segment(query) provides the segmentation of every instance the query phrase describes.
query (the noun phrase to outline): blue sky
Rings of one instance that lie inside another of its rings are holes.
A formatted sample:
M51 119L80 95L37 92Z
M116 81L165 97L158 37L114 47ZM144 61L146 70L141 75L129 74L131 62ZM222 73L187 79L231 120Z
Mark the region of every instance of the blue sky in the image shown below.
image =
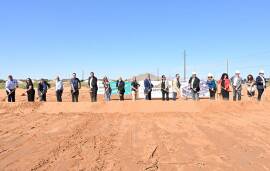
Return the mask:
M17 78L31 77L36 78L53 78L57 75L67 78L73 72L77 72L80 77L83 70L86 77L90 71L94 71L98 77L106 75L112 78L116 78L120 76L127 77L138 74L148 72L155 74L158 67L160 74L173 75L177 73L183 74L183 50L187 51L188 74L196 70L201 78L206 77L207 73L211 72L218 76L226 70L226 59L229 58L230 64L230 75L238 68L244 75L251 73L256 74L260 69L264 69L269 76L270 72L270 19L270 0L166 0L65 0L1 0L0 5L0 77L5 79L8 74L12 74Z

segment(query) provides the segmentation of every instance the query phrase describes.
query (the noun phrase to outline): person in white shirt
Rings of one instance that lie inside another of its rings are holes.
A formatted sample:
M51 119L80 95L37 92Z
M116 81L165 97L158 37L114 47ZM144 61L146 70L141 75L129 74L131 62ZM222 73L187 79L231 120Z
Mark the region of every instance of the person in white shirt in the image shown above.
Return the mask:
M13 79L13 77L14 76L10 75L8 77L8 81L7 79L5 87L8 98L8 102L15 102L15 92L17 87L18 89L18 84L17 80Z
M176 76L174 80L173 79L172 84L173 98L174 102L175 101L177 97L178 93L180 97L181 93L181 88L180 90L181 86L180 79L180 75L178 74L176 74Z
M57 102L62 102L62 96L64 88L63 86L63 82L61 81L59 76L56 77L55 85L56 87L55 86L56 90L56 94Z
M236 71L234 76L231 78L231 82L233 90L233 99L235 102L237 98L240 102L242 94L241 91L242 93L242 79L240 75L240 71Z

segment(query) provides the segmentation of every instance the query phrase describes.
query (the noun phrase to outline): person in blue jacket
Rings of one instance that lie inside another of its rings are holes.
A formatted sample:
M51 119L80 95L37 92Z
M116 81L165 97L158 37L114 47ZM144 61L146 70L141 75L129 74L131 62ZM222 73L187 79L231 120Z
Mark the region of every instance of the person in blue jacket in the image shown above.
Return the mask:
M210 73L208 74L207 85L209 89L210 97L211 100L215 100L216 93L217 89L217 85L216 82L213 77L213 74Z
M151 94L153 86L153 84L151 82L150 74L148 74L148 75L144 81L144 89L145 99L147 100L151 100L152 98L151 99Z

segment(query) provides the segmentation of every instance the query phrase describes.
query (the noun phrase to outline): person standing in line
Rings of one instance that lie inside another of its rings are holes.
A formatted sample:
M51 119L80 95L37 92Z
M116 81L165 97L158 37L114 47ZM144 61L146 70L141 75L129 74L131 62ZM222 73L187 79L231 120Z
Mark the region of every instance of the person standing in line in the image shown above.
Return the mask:
M216 82L213 77L213 74L209 73L208 76L207 83L206 83L209 89L210 96L210 100L215 100L215 99L217 88Z
M27 78L26 83L26 91L28 102L34 102L35 100L35 91L33 83L31 79L32 78Z
M180 90L181 86L180 79L180 75L178 74L176 74L175 78L172 82L172 86L173 96L173 100L175 101L177 97L178 93L180 97L181 93L181 88Z
M161 85L162 99L163 101L167 100L165 101L169 101L169 83L166 78L165 75L162 75Z
M232 85L233 91L233 101L237 101L235 100L241 101L242 91L242 79L240 75L240 71L236 71L234 76L230 79Z
M256 83L254 79L253 75L249 74L247 77L246 85L247 89L247 93L248 97L254 97L255 95L256 87Z
M106 100L107 102L111 100L111 94L112 90L110 84L110 83L107 77L105 76L103 79L104 93L105 102Z
M125 83L122 79L122 77L120 77L118 81L116 83L116 87L117 87L120 100L120 101L124 101L125 87Z
M148 75L144 81L144 89L145 99L148 100L152 100L151 96L153 85L151 82L150 74L148 74Z
M61 81L59 76L57 76L55 82L56 94L57 102L62 102L62 96L64 88L62 80Z
M220 92L222 96L223 100L229 100L230 84L230 80L228 79L229 77L227 73L223 73L220 80L219 79L218 84L220 88Z
M16 94L15 93L17 87L18 89L18 84L17 80L13 79L13 76L11 75L9 75L5 85L6 92L7 94L8 102L15 102L15 98Z
M72 77L70 82L71 88L72 102L78 102L79 96L79 89L81 88L81 84L80 80L76 77L76 73L74 73L73 72Z
M97 78L95 77L93 71L92 73L91 71L90 76L88 80L88 85L90 89L90 94L91 102L97 102L97 90L98 92Z
M43 79L41 79L38 85L38 90L39 98L40 102L46 102L47 100L46 96L47 92L47 91L49 87L48 83Z
M264 72L262 69L259 73L259 74L256 79L256 83L258 92L258 101L261 101L261 98L266 88L266 81L264 76Z
M199 98L200 84L200 79L197 77L197 73L195 72L193 72L191 78L189 80L189 85L191 90L192 98L193 100L197 100L198 102Z
M132 96L132 100L135 101L137 100L138 96L139 89L140 85L137 81L136 77L133 77L133 79L131 83L131 88Z

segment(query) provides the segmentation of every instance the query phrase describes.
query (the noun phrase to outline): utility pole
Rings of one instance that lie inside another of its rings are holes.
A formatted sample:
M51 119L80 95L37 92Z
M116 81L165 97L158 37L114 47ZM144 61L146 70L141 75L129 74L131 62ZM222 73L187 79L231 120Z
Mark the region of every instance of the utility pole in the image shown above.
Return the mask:
M229 61L227 57L227 67L226 65L227 74L229 74Z
M84 70L82 70L82 80L84 80Z
M157 78L159 82L159 68L157 68Z
M184 81L186 81L186 51L184 49Z

